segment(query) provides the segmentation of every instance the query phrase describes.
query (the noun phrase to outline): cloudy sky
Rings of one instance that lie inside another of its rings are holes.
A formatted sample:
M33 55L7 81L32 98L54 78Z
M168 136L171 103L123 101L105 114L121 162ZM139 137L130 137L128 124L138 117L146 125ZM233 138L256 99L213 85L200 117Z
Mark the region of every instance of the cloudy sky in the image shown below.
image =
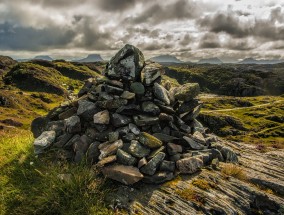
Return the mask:
M248 57L254 57L259 59L284 58L284 0L278 0L158 0L43 0L0 0L0 55L9 55L15 58L25 58L43 54L50 55L55 58L72 58L81 57L91 53L100 53L104 59L110 58L117 50L127 43L135 45L143 51L147 58L161 54L171 54L176 56L180 59L194 61L201 58L212 57L218 57L227 62Z

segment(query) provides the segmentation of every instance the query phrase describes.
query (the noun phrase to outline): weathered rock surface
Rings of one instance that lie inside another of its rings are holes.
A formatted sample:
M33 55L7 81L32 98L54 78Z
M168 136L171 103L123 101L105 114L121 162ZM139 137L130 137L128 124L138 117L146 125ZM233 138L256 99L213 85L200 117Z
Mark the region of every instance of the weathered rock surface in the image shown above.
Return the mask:
M107 177L120 182L124 184L129 185L133 184L139 181L143 178L143 176L139 171L139 169L131 166L117 165L111 165L113 166L104 167L102 171L105 176L106 177Z
M34 144L34 148L35 154L39 154L44 152L44 150L50 146L55 141L56 135L55 131L44 131L39 137L35 139Z

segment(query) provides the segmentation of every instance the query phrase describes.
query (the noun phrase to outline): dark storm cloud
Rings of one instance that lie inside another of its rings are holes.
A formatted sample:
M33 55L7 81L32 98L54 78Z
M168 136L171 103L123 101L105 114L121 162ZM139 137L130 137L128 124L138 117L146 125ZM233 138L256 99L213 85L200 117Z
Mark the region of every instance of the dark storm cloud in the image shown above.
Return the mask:
M213 15L208 15L202 18L197 20L197 25L198 25L202 28L210 31L211 32L217 33L224 32L234 37L239 38L245 37L249 35L250 31L249 27L242 24L239 19L235 14L231 13L226 14L222 13L218 13Z
M230 40L226 42L223 46L225 48L232 50L237 50L242 51L247 50L251 50L255 48L248 40L244 39L236 40L238 39L230 39Z
M193 40L192 37L188 34L187 34L180 40L179 44L182 46L186 46L189 45L192 41Z
M208 49L215 48L219 48L221 47L220 42L218 37L219 36L213 33L208 33L203 36L202 36L200 40L199 45L198 47L202 49L205 49L210 48Z
M72 45L72 46L82 48L89 50L95 49L98 50L110 50L111 48L110 44L114 41L112 37L111 28L110 31L105 31L99 30L99 23L98 23L92 19L92 17L87 16L79 18L81 20L77 22L77 26L73 27L76 29L77 34L80 38L81 39L75 41Z
M41 29L37 29L30 27L25 27L15 26L9 23L0 24L0 49L5 50L26 50L35 51L44 49L55 48L63 47L69 44L74 38L76 34L75 32L69 29L65 29L54 27L45 28Z
M163 42L159 41L153 41L151 42L140 42L136 45L142 50L147 51L151 51L165 49L169 49L173 48L174 44L172 43Z
M261 40L265 41L284 40L284 26L277 26L275 23L276 20L283 24L284 14L282 14L281 8L272 8L269 19L261 19L255 18L254 21L249 20L247 21L243 21L241 20L238 12L234 11L229 11L206 16L199 19L196 22L199 27L204 30L215 33L226 33L234 38L245 38L249 36L252 36Z
M98 4L103 10L110 11L122 11L130 8L134 6L136 2L135 0L98 0Z
M190 19L194 18L201 12L199 7L196 2L185 0L179 0L169 4L165 4L156 3L152 5L140 13L135 17L129 17L125 20L131 21L130 22L135 24L146 23L148 22L157 24L166 21L179 20L186 19Z

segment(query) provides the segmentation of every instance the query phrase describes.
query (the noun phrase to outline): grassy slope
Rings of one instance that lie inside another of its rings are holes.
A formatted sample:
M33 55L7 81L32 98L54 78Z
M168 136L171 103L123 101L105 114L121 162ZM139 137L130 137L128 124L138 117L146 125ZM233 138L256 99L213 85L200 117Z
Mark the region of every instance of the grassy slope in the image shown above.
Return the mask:
M94 176L88 167L78 166L53 162L53 164L48 157L39 159L34 156L32 144L33 139L31 133L25 130L13 129L0 134L0 214L17 214L21 215L30 214L112 214L103 204L103 194L108 191L102 187L105 185L103 180ZM63 181L58 178L58 174L67 174L71 174L71 181Z
M93 171L90 167L76 166L65 163L52 162L50 157L40 158L34 157L32 144L33 138L30 129L30 124L33 119L38 116L47 114L48 111L57 106L64 100L64 97L50 92L44 92L28 91L25 85L30 83L21 81L20 85L5 86L0 91L0 95L8 99L8 105L4 107L0 105L0 120L9 119L23 123L23 127L17 128L1 123L0 126L4 126L4 129L0 130L0 215L7 214L95 214L112 214L105 206L102 200L107 189L102 187L106 184L103 179L94 176ZM73 86L75 90L80 88L83 82L62 75L54 69L49 67L31 63L22 63L16 70L20 73L33 73L34 77L60 86L65 87L62 83ZM71 179L67 182L59 179L57 174L71 174ZM18 86L24 86L20 90Z
M227 135L226 138L237 141L242 141L248 143L269 145L271 146L284 148L284 125L283 121L284 111L284 98L282 97L267 96L251 97L246 97L242 98L232 97L216 96L218 97L208 98L206 96L200 99L204 102L202 113L205 114L219 117L228 116L232 117L240 122L247 130L243 134L233 135ZM231 126L225 126L219 130L226 130L235 129ZM220 110L222 111L215 111Z

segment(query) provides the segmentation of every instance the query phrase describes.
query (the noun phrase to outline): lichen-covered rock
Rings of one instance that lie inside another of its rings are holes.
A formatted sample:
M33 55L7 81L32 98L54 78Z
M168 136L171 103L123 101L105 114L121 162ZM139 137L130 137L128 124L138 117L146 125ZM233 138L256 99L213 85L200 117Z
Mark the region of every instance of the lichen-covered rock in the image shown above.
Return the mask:
M150 160L147 164L140 168L140 170L141 172L146 174L149 175L153 175L156 171L159 166L165 157L165 153L161 152L160 152Z
M193 99L199 94L200 90L199 84L197 83L188 83L181 86L177 89L176 90L176 94L175 92L174 96L176 100L185 101L189 101Z
M140 158L142 158L148 156L150 152L150 149L143 146L137 141L132 139L131 144L128 149L128 152L135 157Z
M159 107L152 102L150 101L146 101L142 103L141 107L143 112L153 115L157 115L161 112L160 111Z
M39 154L43 153L45 149L49 147L54 141L56 137L56 135L55 131L44 131L39 137L35 139L34 144L34 148L35 154Z
M144 95L145 91L145 88L143 84L139 82L135 82L130 85L130 90L134 93L138 95Z
M141 71L144 65L144 56L141 51L137 48L131 45L127 44L112 58L111 59L109 63L107 64L105 72L106 76L107 76L113 79L121 79L132 80L136 80L140 78Z
M139 142L148 147L152 149L157 148L162 146L162 141L161 141L152 135L149 134L145 132L142 132L139 137Z
M95 114L94 113L93 120L94 118L93 122L96 124L109 124L110 119L109 112L108 110L104 110L104 111L99 112Z
M190 174L194 173L201 169L203 166L203 160L199 159L201 158L192 157L188 157L190 158L185 158L177 161L176 164L178 169L181 173Z
M126 185L131 185L139 181L143 178L143 174L140 173L139 169L131 166L119 165L111 165L113 166L108 166L103 168L102 171L105 177L107 177L120 182Z
M156 98L160 100L166 104L167 105L171 104L170 103L170 101L167 90L161 85L157 83L155 83L153 88L153 92Z
M163 71L163 69L161 65L156 63L151 63L153 62L146 64L142 71L141 75L141 79L143 83L147 86L149 86L159 79L160 78Z
M116 154L117 158L117 162L121 164L129 166L133 166L137 163L137 159L126 152L120 149L118 149Z
M77 133L81 131L81 127L80 118L77 116L72 116L66 119L65 120L65 127L67 132L70 133Z

